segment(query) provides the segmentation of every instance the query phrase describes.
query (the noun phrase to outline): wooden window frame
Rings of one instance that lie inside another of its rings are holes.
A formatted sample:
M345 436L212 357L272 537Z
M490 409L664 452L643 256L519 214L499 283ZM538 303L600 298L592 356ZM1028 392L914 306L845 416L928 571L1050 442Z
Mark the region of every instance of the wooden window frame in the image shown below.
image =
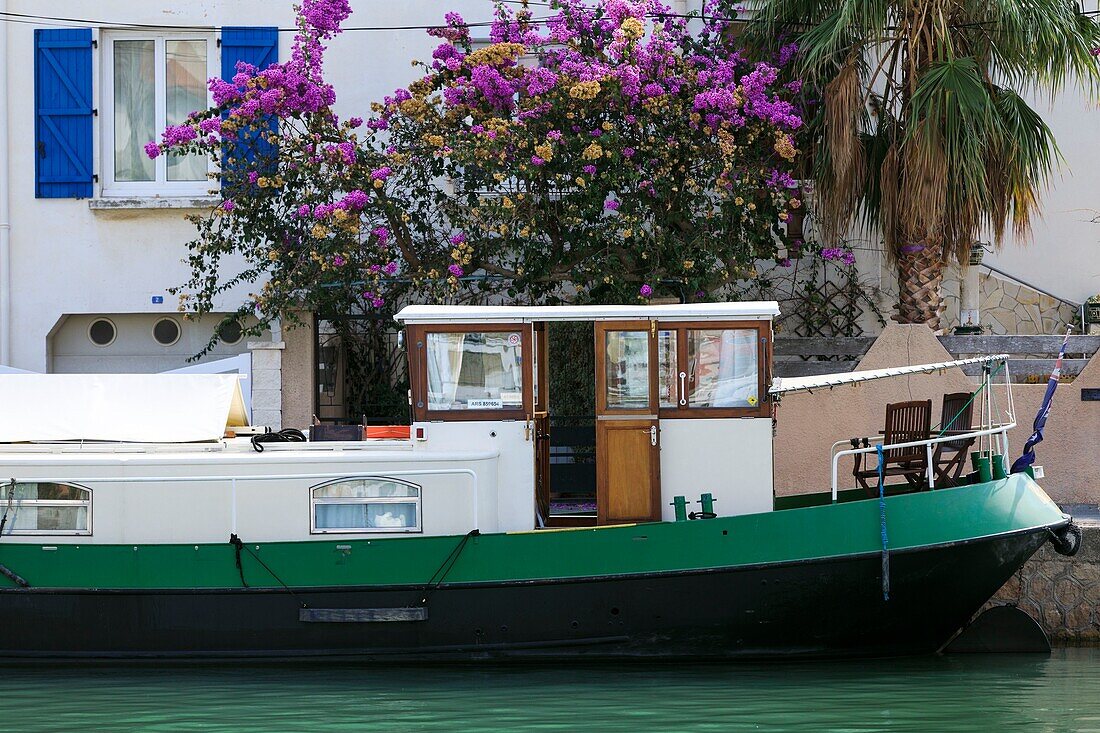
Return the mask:
M532 413L533 351L533 338L531 323L488 323L484 324L420 324L407 326L407 335L411 397L414 418L416 422L444 421L448 422L481 421L529 420ZM493 410L429 410L428 405L427 363L423 360L427 346L427 335L431 333L497 333L518 331L521 337L522 371L522 404L520 408Z
M656 331L676 331L676 370L677 378L673 380L674 407L659 406L660 418L685 419L771 417L771 406L767 391L771 373L772 331L769 321L752 320L748 321L682 321L658 322ZM680 406L679 382L678 373L686 368L688 361L687 332L693 330L753 330L757 332L758 404L754 407L702 407Z
M637 417L658 414L659 400L659 375L655 366L658 354L656 332L653 321L639 319L624 321L597 321L595 329L596 409L597 418L611 416ZM649 372L649 405L644 408L608 408L606 400L606 334L611 331L644 332L647 336Z

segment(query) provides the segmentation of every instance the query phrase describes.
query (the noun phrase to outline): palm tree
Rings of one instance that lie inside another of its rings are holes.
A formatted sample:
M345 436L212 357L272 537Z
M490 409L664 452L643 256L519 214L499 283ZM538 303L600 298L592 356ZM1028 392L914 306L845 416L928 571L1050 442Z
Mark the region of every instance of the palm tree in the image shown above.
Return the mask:
M878 231L898 272L899 296L897 321L939 328L940 286L948 259L966 260L972 243L985 231L991 231L998 245L1009 226L1019 238L1027 235L1041 190L1061 158L1050 128L1020 95L1038 90L1053 95L1069 80L1077 80L1090 94L1100 88L1094 49L1100 46L1100 29L1094 16L1070 0L758 0L748 37L765 46L784 38L798 42L797 71L822 94L810 125L812 174L818 188L818 221L828 239L858 228Z

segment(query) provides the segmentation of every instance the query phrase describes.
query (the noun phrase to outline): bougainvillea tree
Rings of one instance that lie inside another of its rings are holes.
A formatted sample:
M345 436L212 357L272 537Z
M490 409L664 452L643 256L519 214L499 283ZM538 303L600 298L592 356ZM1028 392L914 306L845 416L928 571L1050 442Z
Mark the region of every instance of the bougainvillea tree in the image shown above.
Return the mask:
M245 284L259 284L240 312L254 314L261 326L296 307L339 313L385 306L400 298L467 298L498 292L529 302L587 301L634 302L668 294L689 300L722 297L785 247L783 222L801 203L792 173L797 157L800 83L783 72L795 49L786 47L773 59L751 62L732 40L728 19L688 22L655 0L559 0L538 23L528 10L497 6L488 42L474 42L463 19L452 12L432 34L441 40L415 82L380 101L361 119L338 120L331 110L336 94L323 75L324 47L351 12L346 0L303 0L291 60L262 70L242 65L233 80L211 80L214 105L147 148L150 155L204 152L221 162L224 203L212 215L197 219L198 235L189 247L193 278L181 289L187 310L211 310L218 295ZM226 262L244 259L243 267L228 273Z

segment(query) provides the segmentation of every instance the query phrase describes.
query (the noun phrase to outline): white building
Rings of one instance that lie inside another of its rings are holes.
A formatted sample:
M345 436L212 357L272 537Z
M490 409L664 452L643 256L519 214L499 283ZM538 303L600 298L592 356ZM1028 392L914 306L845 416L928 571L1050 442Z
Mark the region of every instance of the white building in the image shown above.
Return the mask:
M75 0L0 0L0 299L0 366L33 371L162 371L180 368L206 343L218 318L195 322L180 318L170 288L184 282L189 274L185 245L195 231L185 215L205 212L217 204L202 160L148 161L140 147L193 108L206 106L206 79L231 69L238 58L261 62L287 59L294 30L291 0ZM1055 104L1049 117L1069 164L1046 199L1046 217L1029 248L1008 247L991 261L1012 274L1064 299L1079 302L1100 291L1099 231L1094 193L1100 180L1100 154L1090 134L1100 113L1073 93ZM347 31L331 42L326 70L338 93L337 111L341 116L364 115L372 102L416 77L409 60L427 58L438 41L419 29L392 28L439 24L445 11L458 10L469 23L490 21L493 8L490 0L405 1L356 0ZM249 342L230 332L206 361L253 352L252 391L257 422L300 424L315 410L314 338L309 328L275 334L268 342ZM245 293L228 293L220 307L232 312ZM699 6L698 0L676 3L678 11ZM478 28L473 36L487 36L488 28Z

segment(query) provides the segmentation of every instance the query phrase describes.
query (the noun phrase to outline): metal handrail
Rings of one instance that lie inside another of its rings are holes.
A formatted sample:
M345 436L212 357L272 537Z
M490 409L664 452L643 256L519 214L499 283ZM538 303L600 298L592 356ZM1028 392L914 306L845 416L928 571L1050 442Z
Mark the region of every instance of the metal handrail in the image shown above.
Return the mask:
M946 435L924 440L903 443L883 445L881 449L886 450L926 446L928 479L930 488L934 488L934 464L932 458L932 449L934 445L964 439L1003 434L1007 442L1007 431L1017 426L1015 422L1005 424L966 433ZM836 504L838 496L838 470L840 457L877 452L878 445L865 448L851 449L835 452L832 457L832 502Z

